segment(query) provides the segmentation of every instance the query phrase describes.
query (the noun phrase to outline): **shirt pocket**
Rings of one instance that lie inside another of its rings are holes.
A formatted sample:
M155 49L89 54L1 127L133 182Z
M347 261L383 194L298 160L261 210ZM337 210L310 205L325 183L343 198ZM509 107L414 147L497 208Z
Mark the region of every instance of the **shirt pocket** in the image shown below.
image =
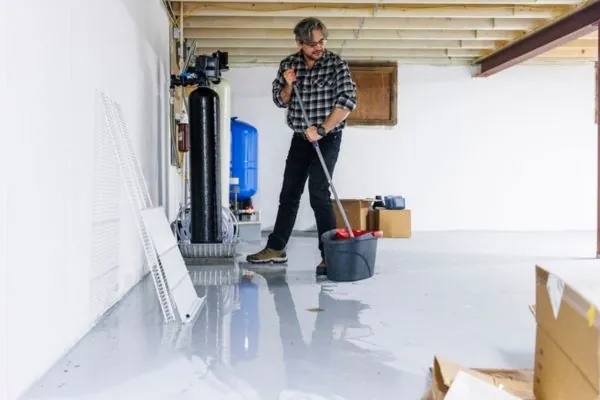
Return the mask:
M329 90L335 87L335 78L333 74L328 74L328 75L316 78L313 82L313 86L318 88L321 89Z

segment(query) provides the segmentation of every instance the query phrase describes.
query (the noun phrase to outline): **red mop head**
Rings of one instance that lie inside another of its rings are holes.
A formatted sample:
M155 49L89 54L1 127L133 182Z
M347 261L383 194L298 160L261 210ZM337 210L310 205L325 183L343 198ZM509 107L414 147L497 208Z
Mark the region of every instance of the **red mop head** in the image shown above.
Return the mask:
M379 238L383 237L383 233L382 231L360 230L352 230L354 237L362 236L363 235L372 233L374 236ZM336 240L343 240L348 239L350 238L349 231L346 229L336 229Z

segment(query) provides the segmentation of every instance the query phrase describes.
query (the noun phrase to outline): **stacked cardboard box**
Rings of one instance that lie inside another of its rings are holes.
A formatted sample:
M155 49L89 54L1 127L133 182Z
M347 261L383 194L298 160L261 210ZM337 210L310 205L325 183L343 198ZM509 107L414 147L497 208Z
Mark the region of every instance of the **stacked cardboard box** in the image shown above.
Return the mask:
M600 400L600 322L597 316L600 303L600 261L583 261L554 263L544 267L536 265L536 305L531 307L536 319L537 326L536 333L535 366L532 370L504 370L498 371L464 368L436 357L432 370L432 385L423 398L429 400L511 399L522 400Z
M373 199L342 199L340 201L349 221L352 229L359 230L382 230L384 238L410 238L412 233L411 222L411 210L389 210L385 209L375 210L369 210L369 206L373 203ZM336 222L337 228L345 228L343 220L337 206L334 201L333 205L336 217Z
M410 238L412 233L411 224L411 210L397 210L380 209L376 210L370 210L368 218L368 229L373 230L382 230L384 238Z

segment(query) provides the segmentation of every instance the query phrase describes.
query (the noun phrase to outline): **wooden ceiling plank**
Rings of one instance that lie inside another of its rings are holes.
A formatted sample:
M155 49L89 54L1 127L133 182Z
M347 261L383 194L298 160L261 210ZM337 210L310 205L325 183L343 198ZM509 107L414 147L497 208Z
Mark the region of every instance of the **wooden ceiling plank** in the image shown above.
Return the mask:
M509 30L501 31L491 30L487 31L467 30L404 30L392 29L390 30L361 30L358 40L479 40L512 40L526 31L513 31ZM280 39L293 40L293 34L291 29L243 29L195 28L188 28L184 30L185 37L192 39ZM337 29L329 32L329 40L342 40L355 39L357 31L350 29Z
M598 40L586 39L577 39L566 43L560 46L559 48L590 48L594 49L598 47Z
M552 19L573 9L573 6L518 6L496 5L462 5L458 6L446 5L407 5L337 4L315 4L251 3L213 3L184 3L183 12L184 17L195 16L206 16L221 17L226 16L257 17L262 16L295 17L301 18L309 15L317 17L337 17L418 18L529 18Z
M422 58L400 57L392 58L388 57L352 57L347 61L394 61L401 65L438 65L442 66L457 65L461 65L465 66L472 65L474 59L470 58L450 57ZM281 60L279 57L262 57L240 56L231 56L229 59L229 65L237 68L262 66L277 67ZM584 58L541 58L537 57L522 63L526 65L567 65L587 63L595 63L595 58L588 59Z
M326 47L334 49L343 47L346 49L451 49L493 49L497 45L495 41L467 40L370 40L330 40ZM207 47L224 48L279 48L288 49L293 47L293 41L286 39L198 39L195 44L201 48Z
M536 57L524 62L523 61L523 65L575 65L592 64L597 61L593 58L592 59L586 58L542 58Z
M367 30L497 30L509 30L528 31L546 22L545 19L477 18L372 18L366 18L362 29ZM223 29L287 29L292 30L299 19L290 17L190 17L184 19L184 28ZM362 18L340 18L333 17L322 19L330 31L341 29L355 29L361 24Z
M347 60L350 61L394 61L401 65L419 64L420 65L471 65L473 61L472 58L442 57L430 58L416 58L396 57L392 58L388 57L353 57ZM246 66L250 67L263 66L268 66L275 67L279 65L281 59L277 57L262 57L240 56L234 56L229 58L229 65L237 68Z
M447 18L443 19L431 18L370 18L365 21L363 29L462 29L493 30L497 29L506 30L529 30L546 22L546 20L542 19L484 18Z
M540 54L538 57L543 58L590 58L597 57L598 52L598 48L588 48L566 47L559 47Z
M441 57L449 56L464 57L476 57L481 55L481 51L474 49L345 49L340 52L341 48L331 48L331 50L341 55L345 58L356 56L375 57ZM282 59L287 56L295 52L296 48L231 48L211 47L209 48L198 48L198 54L211 54L217 51L228 52L230 56L278 56Z
M323 3L334 4L412 4L463 5L542 5L551 5L555 6L568 5L574 5L579 4L582 0L218 0L222 3L277 3L292 4L296 3L307 4ZM195 3L206 2L206 0L186 0L185 3Z
M384 60L397 59L405 62L442 63L454 59L459 62L472 64L509 42L517 40L580 5L583 0L341 0L316 1L312 0L192 0L184 2L184 34L186 38L196 39L199 53L209 53L217 50L230 52L230 64L243 63L279 63L283 57L295 51L292 29L299 19L308 15L320 17L330 29L328 48L341 54L346 59ZM597 33L566 44L532 59L538 62L586 62L597 55ZM179 11L180 2L172 2L175 10Z

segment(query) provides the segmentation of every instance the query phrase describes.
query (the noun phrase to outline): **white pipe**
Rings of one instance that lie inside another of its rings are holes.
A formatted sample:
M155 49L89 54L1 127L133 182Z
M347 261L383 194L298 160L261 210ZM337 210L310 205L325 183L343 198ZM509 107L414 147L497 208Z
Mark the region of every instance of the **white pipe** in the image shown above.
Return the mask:
M221 77L218 84L211 83L210 86L218 95L220 108L219 118L220 136L220 161L221 179L221 199L222 207L230 209L229 196L229 184L231 156L231 84L225 79Z

